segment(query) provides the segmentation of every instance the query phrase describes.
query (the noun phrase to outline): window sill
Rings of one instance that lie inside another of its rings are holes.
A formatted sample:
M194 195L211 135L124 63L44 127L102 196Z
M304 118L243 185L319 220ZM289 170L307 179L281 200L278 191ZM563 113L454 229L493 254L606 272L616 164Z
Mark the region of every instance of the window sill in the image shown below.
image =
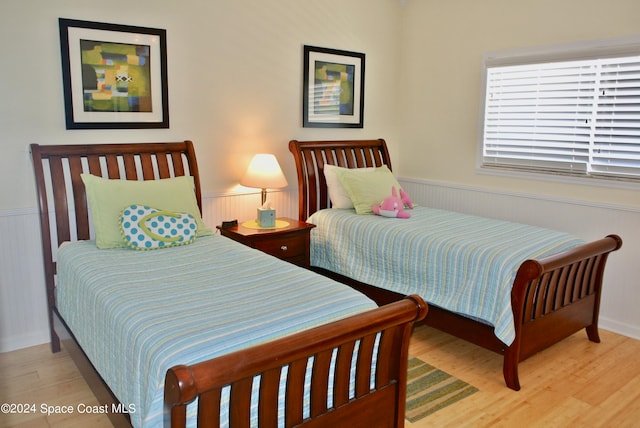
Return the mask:
M475 172L481 175L486 175L531 180L553 182L567 184L572 184L612 188L627 190L640 190L640 180L635 180L631 179L627 180L620 178L607 178L596 176L589 176L565 174L557 172L538 172L499 167L477 166Z

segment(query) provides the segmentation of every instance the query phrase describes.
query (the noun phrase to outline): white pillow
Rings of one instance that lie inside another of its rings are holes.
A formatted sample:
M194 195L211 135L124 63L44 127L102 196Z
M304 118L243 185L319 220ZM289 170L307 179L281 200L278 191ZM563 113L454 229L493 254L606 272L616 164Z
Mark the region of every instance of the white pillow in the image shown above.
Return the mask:
M350 209L354 208L354 205L346 190L338 178L336 171L339 170L348 170L357 173L370 173L376 170L376 167L354 168L346 168L334 166L335 165L325 164L323 169L330 199L331 200L332 208L346 209Z

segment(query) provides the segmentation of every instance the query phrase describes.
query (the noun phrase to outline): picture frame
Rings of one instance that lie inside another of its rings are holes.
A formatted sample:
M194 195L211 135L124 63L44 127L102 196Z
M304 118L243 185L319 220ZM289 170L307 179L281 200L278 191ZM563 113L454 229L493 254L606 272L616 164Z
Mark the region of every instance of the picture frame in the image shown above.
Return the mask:
M342 128L363 128L364 120L364 89L365 67L365 54L356 52L304 45L303 83L303 127Z
M166 30L160 29L59 18L66 129L112 129L169 128L168 90L166 48Z

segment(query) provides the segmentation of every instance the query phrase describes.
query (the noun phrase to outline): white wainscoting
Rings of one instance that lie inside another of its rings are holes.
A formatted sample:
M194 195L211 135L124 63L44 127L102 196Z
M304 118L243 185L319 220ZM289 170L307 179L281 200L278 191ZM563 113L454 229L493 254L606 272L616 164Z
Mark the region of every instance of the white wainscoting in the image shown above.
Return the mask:
M623 247L610 255L605 273L604 285L599 324L602 328L640 339L640 283L640 209L636 207L604 204L586 201L554 199L528 194L493 190L422 180L400 178L399 182L416 203L427 206L523 223L569 232L587 240L594 240L610 234L618 234L623 240Z
M31 346L49 341L46 298L39 224L37 209L25 209L0 212L0 235L3 241L0 250L0 352Z
M256 218L256 210L261 204L261 197L259 192L257 193L221 193L213 195L204 195L203 200L203 218L208 226L214 227L221 224L222 221L235 220L241 222ZM277 217L282 217L297 218L298 214L297 197L297 189L288 189L280 191L269 191L267 198L275 209Z
M634 207L612 206L586 202L543 199L534 195L507 193L463 186L400 178L399 181L416 202L424 205L532 224L570 232L587 239L596 239L611 233L619 234L624 240L623 249L611 255L605 276L605 287L602 304L600 322L601 327L640 339L640 313L637 309L640 299L638 280L640 276L640 210ZM38 214L36 209L0 210L0 234L3 244L0 251L0 353L48 342L49 338ZM222 193L203 195L203 217L208 226L214 227L224 220L248 220L255 217L255 210L260 203L259 193ZM297 189L287 189L283 191L270 192L269 197L279 216L297 218Z

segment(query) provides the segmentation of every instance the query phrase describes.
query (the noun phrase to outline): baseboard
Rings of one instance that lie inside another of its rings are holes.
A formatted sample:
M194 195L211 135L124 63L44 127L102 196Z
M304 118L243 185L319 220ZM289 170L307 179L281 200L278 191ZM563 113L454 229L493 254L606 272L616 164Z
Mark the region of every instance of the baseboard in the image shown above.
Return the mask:
M48 330L44 331L39 331L17 336L7 336L0 338L0 353L8 352L20 349L39 345L49 343L50 339Z
M599 327L604 330L606 330L635 339L640 340L640 328L630 325L621 323L611 319L605 317L599 316Z

